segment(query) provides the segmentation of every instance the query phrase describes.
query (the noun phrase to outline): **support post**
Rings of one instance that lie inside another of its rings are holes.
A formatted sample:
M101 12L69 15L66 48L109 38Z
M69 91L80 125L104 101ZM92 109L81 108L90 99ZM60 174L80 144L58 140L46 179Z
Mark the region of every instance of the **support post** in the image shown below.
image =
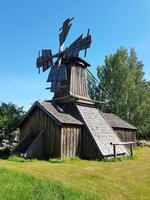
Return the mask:
M113 146L114 156L115 160L117 158L116 149L116 145L114 143Z
M132 158L133 156L133 144L130 144L130 154Z

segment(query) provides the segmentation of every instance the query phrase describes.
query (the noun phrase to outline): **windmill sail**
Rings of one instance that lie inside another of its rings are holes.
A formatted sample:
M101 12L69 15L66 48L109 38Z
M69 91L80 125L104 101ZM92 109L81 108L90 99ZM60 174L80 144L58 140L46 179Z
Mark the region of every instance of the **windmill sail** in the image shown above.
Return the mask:
M58 65L54 65L51 69L48 77L47 82L51 82L57 80L62 81L63 80L67 80L67 74L66 65L62 64L58 67Z
M56 80L52 82L51 83L51 92L55 92L58 91L59 87L60 89L61 82Z
M79 52L82 50L89 48L91 43L91 35L87 35L86 37L82 38L83 36L83 34L82 34L68 47L70 48L66 48L65 53L66 56L71 57L77 57L79 56Z
M55 92L60 88L61 84L62 81L67 80L67 74L66 65L62 64L58 67L58 65L54 65L51 69L48 77L47 82L51 82L51 89L50 87L51 92Z
M91 43L91 35L89 35L89 30L88 28L87 36L83 38L83 34L81 34L67 49L66 47L63 51L63 45L65 41L70 29L72 25L71 20L72 22L73 18L69 18L64 21L62 27L58 30L60 31L59 38L59 51L55 54L52 55L52 53L50 49L46 49L42 50L42 54L41 56L39 52L39 55L36 61L36 65L40 73L40 68L44 69L43 70L43 72L50 68L50 70L47 81L51 83L51 87L49 89L52 91L50 92L55 92L59 90L62 86L62 88L66 87L67 73L66 65L65 64L68 56L69 57L78 58L79 54L79 53L81 50L85 50L85 54L83 55L86 55L87 48L89 48ZM57 58L56 59L56 60L53 59ZM54 64L53 62L54 60Z
M68 57L78 57L80 49L80 45L82 40L83 34L82 34L68 47L70 48L66 48L65 51L65 55Z
M72 23L70 23L73 19L74 18L69 18L65 20L62 27L60 29L61 33L59 35L59 39L60 47L61 47L66 39L67 36L70 29L72 25Z
M80 50L83 50L89 48L91 43L91 35L90 35L86 36L86 37L82 39L80 47Z
M41 68L43 68L43 72L47 70L47 69L53 65L52 54L51 50L42 50L42 55L38 57L36 62L37 68L43 67Z

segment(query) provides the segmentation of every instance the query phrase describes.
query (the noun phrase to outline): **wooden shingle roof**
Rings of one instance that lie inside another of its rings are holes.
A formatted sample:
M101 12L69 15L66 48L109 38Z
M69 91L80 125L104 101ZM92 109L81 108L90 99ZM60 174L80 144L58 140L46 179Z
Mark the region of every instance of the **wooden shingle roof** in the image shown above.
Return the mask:
M62 123L69 124L77 124L82 125L82 123L78 120L69 114L63 112L63 110L51 102L39 102L42 107L46 110L47 110L47 114L50 114L54 116L58 120Z
M102 157L112 156L113 154L113 148L111 144L110 144L111 142L115 143L119 143L121 142L119 138L115 132L111 127L111 126L104 118L101 112L94 106L86 106L79 104L77 106L78 111L79 111L83 121L84 121L85 125L86 126L88 131L94 140L97 146L98 150L98 152L102 154L104 156ZM128 155L127 149L123 146L122 145L117 147L117 154L124 155L124 154Z
M55 121L58 125L65 124L70 124L83 125L81 121L78 120L69 114L63 112L63 110L51 102L50 101L48 102L45 101L43 102L36 101L28 111L23 118L20 123L21 125L22 123L25 119L26 119L33 109L37 106L39 108L46 114Z
M103 116L106 121L114 128L121 128L130 129L137 130L137 128L126 121L122 119L114 114L106 113L102 113Z

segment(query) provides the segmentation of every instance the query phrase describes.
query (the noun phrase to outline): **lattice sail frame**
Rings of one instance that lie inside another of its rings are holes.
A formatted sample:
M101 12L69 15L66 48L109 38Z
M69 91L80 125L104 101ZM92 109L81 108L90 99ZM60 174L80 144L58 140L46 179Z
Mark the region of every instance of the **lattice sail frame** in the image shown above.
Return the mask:
M43 72L49 69L50 67L50 70L47 81L51 83L50 91L55 93L56 92L60 89L62 81L68 80L67 79L67 72L66 65L62 63L63 59L69 57L77 58L79 57L79 53L81 50L85 50L85 52L84 56L86 56L87 48L89 48L91 44L91 36L89 33L89 28L86 36L84 38L82 33L69 47L64 49L64 43L66 39L70 29L72 25L71 21L72 23L73 18L69 18L64 21L62 27L58 30L61 31L59 35L59 49L58 53L54 54L51 53L53 52L49 49L46 49L42 50L42 54L39 53L39 55L36 61L36 65L40 73L40 68L44 69L43 70ZM54 62L53 59L56 58L58 59Z

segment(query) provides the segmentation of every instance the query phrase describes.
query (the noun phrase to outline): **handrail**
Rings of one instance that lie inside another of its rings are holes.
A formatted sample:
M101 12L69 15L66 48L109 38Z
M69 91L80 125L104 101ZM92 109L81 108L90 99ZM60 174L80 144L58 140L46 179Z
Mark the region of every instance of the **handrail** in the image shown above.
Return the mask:
M116 149L116 145L125 145L129 144L130 146L130 156L133 157L133 144L136 142L131 141L133 142L127 142L113 143L111 141L110 145L113 145L114 157L116 160L117 156Z

